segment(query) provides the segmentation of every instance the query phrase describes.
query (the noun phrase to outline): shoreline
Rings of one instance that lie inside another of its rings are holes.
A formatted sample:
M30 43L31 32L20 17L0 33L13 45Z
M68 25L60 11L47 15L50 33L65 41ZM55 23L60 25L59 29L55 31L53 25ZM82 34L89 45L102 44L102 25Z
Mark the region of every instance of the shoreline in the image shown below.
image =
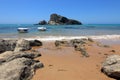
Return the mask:
M87 52L89 53L90 57L87 58L82 56L80 52L79 51L75 51L73 47L62 47L56 48L54 44L54 41L50 42L43 42L43 46L39 48L39 47L33 49L39 50L38 51L43 55L39 58L35 58L38 60L42 61L44 63L45 67L37 70L35 75L33 76L32 80L40 80L38 79L45 80L78 80L111 80L116 80L108 77L100 71L101 69L102 62L106 59L107 56L114 54L120 54L119 51L120 53L119 47L120 49L120 45L112 44L111 43L110 47L105 47L97 46L95 42L93 45L87 46ZM111 52L111 50L115 50L115 52Z
M66 36L67 37L63 36L57 36L59 37L53 36L45 37L41 37L37 36L39 37L24 38L20 37L22 38L2 38L0 39L11 40L11 39L14 40L22 39L29 40L39 40L43 42L53 42L57 40L67 40L67 41L75 39L81 39L85 38L86 39L90 38L103 44L108 44L109 45L116 44L120 44L120 35L102 35L98 36L74 36L70 37Z

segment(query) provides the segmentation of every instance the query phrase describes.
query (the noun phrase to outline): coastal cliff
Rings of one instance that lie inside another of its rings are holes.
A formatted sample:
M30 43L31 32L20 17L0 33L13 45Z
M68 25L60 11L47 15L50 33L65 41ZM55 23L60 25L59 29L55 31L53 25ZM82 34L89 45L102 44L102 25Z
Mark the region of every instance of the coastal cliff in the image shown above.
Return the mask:
M72 19L70 19L66 17L56 14L52 14L51 13L50 18L48 22L44 20L41 21L37 24L42 25L47 25L45 24L52 25L79 25L83 24L79 21Z

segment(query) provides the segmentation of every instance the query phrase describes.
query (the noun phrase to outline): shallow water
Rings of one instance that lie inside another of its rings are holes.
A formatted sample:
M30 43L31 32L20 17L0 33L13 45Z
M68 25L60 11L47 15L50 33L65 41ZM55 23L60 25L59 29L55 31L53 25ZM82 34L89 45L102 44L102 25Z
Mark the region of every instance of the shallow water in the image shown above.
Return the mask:
M45 25L43 26L47 28L47 31L39 31L36 29L42 25L25 24L0 24L0 38L37 38L47 40L64 39L81 38L86 37L90 37L96 39L110 39L115 38L119 39L120 37L120 24L93 24L77 25L54 25L56 26L49 25ZM16 29L20 27L24 27L29 28L29 32L27 33L18 33Z

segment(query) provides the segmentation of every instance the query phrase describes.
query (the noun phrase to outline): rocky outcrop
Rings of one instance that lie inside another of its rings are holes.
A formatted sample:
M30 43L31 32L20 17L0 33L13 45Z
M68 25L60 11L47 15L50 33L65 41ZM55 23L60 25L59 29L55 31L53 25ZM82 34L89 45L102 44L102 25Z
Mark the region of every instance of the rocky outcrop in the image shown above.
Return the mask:
M30 42L26 40L22 39L21 39L17 41L16 46L14 51L16 52L29 50L31 49Z
M35 73L36 69L44 67L42 66L44 65L40 62L36 60L32 60L35 58L41 56L41 54L37 53L21 52L10 52L11 55L10 56L8 51L6 55L6 52L4 53L0 54L0 80L31 80L31 79ZM4 54L4 56L2 55Z
M0 39L0 53L4 52L5 51L13 51L16 46L16 44L17 40L6 40Z
M56 40L55 43L55 45L56 47L61 46L67 46L65 47L70 46L69 42L65 40L59 41L60 40Z
M66 18L66 17L56 14L52 14L50 15L50 19L48 23L48 24L53 25L76 25L74 24L78 25L81 25L82 23L76 20Z
M47 25L47 21L43 20L38 23L40 25Z
M85 45L88 45L90 41L87 39L73 39L75 40L71 40L71 43L74 48L76 51L80 51L83 56L85 57L89 57L89 55L86 50Z
M75 47L73 48L77 51L80 51L83 56L85 57L89 57L89 54L87 53L86 46L87 44L87 46L94 42L94 40L90 38L87 39L85 38L81 39L74 39L69 41L67 40L59 40L61 41L57 40L55 42L55 46L58 47L62 46L65 47Z
M32 46L42 46L42 42L38 41L39 40L34 40L30 41L22 39L18 40L6 40L0 39L0 54L1 52L0 57L0 80L31 80L31 79L35 73L36 69L44 67L43 66L43 64L39 61L38 60L34 60L34 58L40 57L41 55L40 53L36 51L28 52L22 52L30 49L31 49ZM2 53L3 52L5 53Z
M37 24L34 25L48 25L46 24L51 25L79 25L83 24L79 21L72 19L70 19L66 17L56 14L52 14L51 13L50 18L48 22L44 20L41 21Z
M102 66L101 71L107 75L108 76L114 78L118 80L120 80L120 55L110 55L112 56L108 56L106 60L103 62Z
M88 40L89 39L74 39L69 42L73 45L71 46L74 46L78 44L80 45L87 44Z
M21 51L25 51L31 49L32 46L42 46L42 42L38 40L30 40L30 41L22 39L18 40L6 40L0 39L0 53L7 51L19 51L17 52Z

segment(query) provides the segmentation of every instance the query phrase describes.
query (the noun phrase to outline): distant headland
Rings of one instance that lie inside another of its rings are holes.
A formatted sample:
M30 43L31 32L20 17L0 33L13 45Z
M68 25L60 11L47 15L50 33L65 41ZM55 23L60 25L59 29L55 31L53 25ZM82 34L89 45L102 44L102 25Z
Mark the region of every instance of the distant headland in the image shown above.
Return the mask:
M48 22L45 20L40 21L37 25L82 25L82 23L81 22L77 20L71 19L68 18L54 13L55 14L52 14L51 13L50 18Z

